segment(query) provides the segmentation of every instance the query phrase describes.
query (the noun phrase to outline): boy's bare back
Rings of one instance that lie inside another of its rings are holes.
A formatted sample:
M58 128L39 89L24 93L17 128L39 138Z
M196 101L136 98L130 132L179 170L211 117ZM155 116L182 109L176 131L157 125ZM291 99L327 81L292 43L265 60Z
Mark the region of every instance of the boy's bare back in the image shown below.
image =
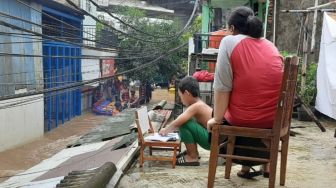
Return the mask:
M201 100L199 99L198 101L193 104L192 104L187 108L186 113L190 112L190 113L194 114L192 115L196 120L196 121L206 128L207 128L207 122L212 116L212 108L205 103Z

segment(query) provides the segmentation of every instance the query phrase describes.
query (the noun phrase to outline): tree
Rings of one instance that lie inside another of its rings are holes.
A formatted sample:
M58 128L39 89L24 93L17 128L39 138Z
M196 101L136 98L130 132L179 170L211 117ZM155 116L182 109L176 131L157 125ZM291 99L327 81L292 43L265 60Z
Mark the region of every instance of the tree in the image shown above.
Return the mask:
M118 72L120 72L131 69L148 62L156 58L167 51L187 42L192 33L199 30L200 26L200 18L197 18L196 24L194 24L187 30L190 32L186 32L179 36L174 37L182 28L180 21L177 19L172 20L166 19L158 19L154 20L145 17L145 12L134 8L124 8L120 10L122 15L121 19L125 22L135 27L139 30L143 31L143 33L136 31L133 29L123 25L122 30L127 32L129 35L144 39L143 40L139 40L126 36L119 40L119 45L121 50L119 54L120 57L137 57L141 56L141 58L124 60L117 60ZM132 72L126 76L135 80L154 82L168 82L173 76L178 77L187 73L187 62L188 48L185 47L164 58L160 59L158 63L140 71ZM167 41L159 43L147 42L148 40L155 41ZM170 40L167 38L161 38L165 36L172 36ZM145 33L151 34L150 35L144 34ZM163 36L161 37L154 37L156 36Z

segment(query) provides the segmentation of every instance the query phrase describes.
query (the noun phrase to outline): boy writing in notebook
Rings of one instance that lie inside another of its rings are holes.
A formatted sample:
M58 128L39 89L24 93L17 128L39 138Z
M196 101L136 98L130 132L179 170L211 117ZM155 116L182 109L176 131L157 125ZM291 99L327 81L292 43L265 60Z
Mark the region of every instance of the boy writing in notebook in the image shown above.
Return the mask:
M178 88L178 93L180 97L182 102L187 108L179 117L169 124L164 128L159 131L159 134L165 135L176 130L179 130L181 141L185 143L186 151L179 153L177 160L176 165L185 166L199 166L199 154L197 148L197 144L206 150L210 150L210 145L208 141L207 121L211 119L212 108L210 107L199 98L200 94L199 85L196 79L190 76L188 76L181 79Z

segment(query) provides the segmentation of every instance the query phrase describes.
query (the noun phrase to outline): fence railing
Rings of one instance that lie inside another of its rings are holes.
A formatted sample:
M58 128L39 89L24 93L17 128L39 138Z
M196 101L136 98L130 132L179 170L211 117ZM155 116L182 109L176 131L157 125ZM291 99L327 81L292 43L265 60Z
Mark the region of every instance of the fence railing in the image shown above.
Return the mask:
M83 28L83 43L90 46L93 46L101 48L114 48L117 44L117 36L114 32L107 28L98 28L94 25L84 25Z

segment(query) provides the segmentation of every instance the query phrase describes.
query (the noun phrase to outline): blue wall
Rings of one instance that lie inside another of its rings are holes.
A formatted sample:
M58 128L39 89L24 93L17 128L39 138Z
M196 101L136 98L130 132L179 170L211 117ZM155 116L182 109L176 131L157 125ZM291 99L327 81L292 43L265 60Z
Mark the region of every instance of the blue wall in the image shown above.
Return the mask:
M43 60L44 74L45 88L55 88L64 86L75 82L79 82L82 80L81 71L81 60L77 58L67 58L67 56L81 57L81 48L75 45L67 43L47 40L43 42L43 55L50 56L66 56L56 58L46 57ZM81 93L80 89L76 88L75 89L67 90L54 93L45 97L45 126L48 131L67 121L76 116L81 115ZM43 30L43 34L50 36L54 36L58 38L76 43L82 43L82 19L70 14L44 6L43 8L43 12L67 23L75 27L74 29L68 25L58 21L45 15L42 16L42 23L51 27Z

